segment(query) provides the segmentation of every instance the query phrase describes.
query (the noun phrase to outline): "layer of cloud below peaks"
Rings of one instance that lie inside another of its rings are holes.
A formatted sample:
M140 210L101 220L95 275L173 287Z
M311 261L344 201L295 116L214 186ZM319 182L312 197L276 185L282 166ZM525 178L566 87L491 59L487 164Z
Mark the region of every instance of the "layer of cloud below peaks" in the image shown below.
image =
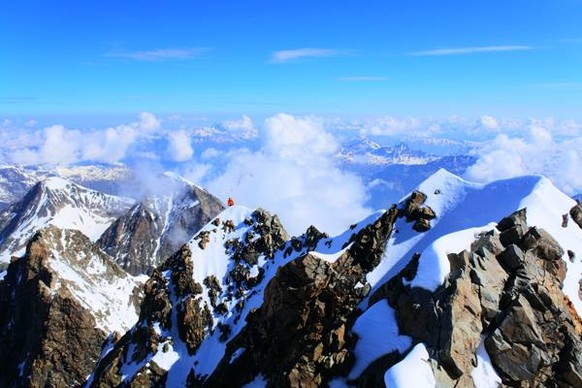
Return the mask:
M525 175L545 175L559 188L570 195L582 193L582 144L582 137L571 137L559 140L555 138L547 128L539 125L531 124L528 132L521 135L510 136L506 134L500 134L493 140L487 143L475 153L478 158L477 162L467 170L466 177L474 181L485 182Z
M226 157L228 161L224 174L206 183L209 191L224 197L233 196L237 202L252 208L263 207L278 214L286 228L294 235L303 233L309 225L313 224L320 229L332 234L340 232L368 214L370 210L363 207L366 196L365 188L358 177L341 171L334 164L333 154L336 148L336 144L332 136L324 130L321 120L311 117L297 117L285 114L280 114L267 119L264 126L262 136L264 143L261 151L239 150L229 153Z
M140 139L152 135L161 128L161 123L153 113L144 112L139 115L139 120L129 124L122 124L114 127L85 131L67 128L62 125L53 125L43 129L32 132L22 132L15 136L6 131L1 133L5 147L3 151L5 162L21 164L46 164L50 165L74 163L88 161L113 163L121 161L131 152L131 147Z

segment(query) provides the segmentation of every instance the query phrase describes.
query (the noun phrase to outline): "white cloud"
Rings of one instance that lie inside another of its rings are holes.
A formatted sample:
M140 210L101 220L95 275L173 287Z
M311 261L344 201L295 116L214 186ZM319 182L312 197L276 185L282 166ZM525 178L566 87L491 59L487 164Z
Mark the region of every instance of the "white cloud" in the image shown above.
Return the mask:
M191 159L194 153L194 151L191 145L191 140L188 134L184 131L178 131L170 134L168 143L167 154L169 159L178 162L183 162L187 161Z
M283 50L273 52L271 56L270 62L275 63L283 63L305 59L309 59L342 56L350 55L353 50L328 49L324 48L299 48L301 49Z
M291 159L300 164L311 161L309 155L318 156L324 156L331 155L337 150L337 144L332 135L324 130L322 119L311 116L299 118L288 114L279 114L265 120L264 136L265 146L271 153L275 154L282 159Z
M499 124L496 118L494 117L485 115L480 117L479 121L482 126L488 129L495 130L499 129Z
M249 116L243 115L240 120L229 120L222 123L222 126L226 129L230 131L234 131L242 133L243 137L248 138L256 137L258 134L258 130L256 129L252 120Z
M105 55L109 57L114 57L139 61L146 61L150 62L154 61L175 60L184 60L202 56L208 52L208 48L199 47L195 48L169 48L138 51L113 50Z
M133 146L146 136L150 136L161 128L160 122L153 113L143 112L139 116L139 120L129 124L123 124L113 127L81 131L67 128L62 125L55 125L31 133L18 130L16 135L5 131L0 135L3 141L5 158L9 163L36 164L69 164L83 161L106 162L110 163L118 162L127 156Z
M471 47L449 48L445 48L435 49L413 52L408 55L415 56L439 56L458 55L462 55L480 53L503 52L532 50L533 47L525 45L500 45L496 46L477 46Z
M202 151L201 156L202 160L207 160L217 158L217 157L222 155L222 152L212 147L208 148L207 148Z
M555 138L549 129L538 122L532 121L525 132L520 135L499 134L494 140L487 143L476 154L478 158L477 162L467 170L466 177L472 180L484 182L524 175L534 174L547 176L558 187L569 194L582 193L582 175L578 172L582 171L582 140L579 136L562 139Z
M157 117L153 113L147 112L141 112L139 118L138 127L142 130L146 132L152 132L161 128L161 124Z
M344 172L335 166L334 153L336 146L335 139L324 128L321 119L314 117L297 117L285 114L279 114L265 120L262 136L264 143L262 149L256 152L240 149L229 153L225 158L228 162L224 173L206 183L210 191L224 198L233 196L236 202L251 207L263 207L278 214L282 219L284 225L293 234L301 234L311 223L329 233L338 233L370 212L362 206L366 198L365 188L358 177Z
M402 118L398 118L391 116L385 116L376 119L373 121L365 125L361 128L360 133L365 136L369 135L378 136L411 136L418 133L426 133L428 125L426 125L425 121L419 118L414 117Z

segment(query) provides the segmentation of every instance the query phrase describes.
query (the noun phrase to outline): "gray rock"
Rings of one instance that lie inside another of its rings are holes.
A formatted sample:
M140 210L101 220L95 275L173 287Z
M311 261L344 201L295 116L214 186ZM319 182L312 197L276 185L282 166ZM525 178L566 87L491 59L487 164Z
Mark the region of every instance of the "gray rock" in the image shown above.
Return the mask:
M503 251L499 257L501 262L504 266L510 270L514 270L523 265L524 261L524 254L522 250L515 244L511 244Z

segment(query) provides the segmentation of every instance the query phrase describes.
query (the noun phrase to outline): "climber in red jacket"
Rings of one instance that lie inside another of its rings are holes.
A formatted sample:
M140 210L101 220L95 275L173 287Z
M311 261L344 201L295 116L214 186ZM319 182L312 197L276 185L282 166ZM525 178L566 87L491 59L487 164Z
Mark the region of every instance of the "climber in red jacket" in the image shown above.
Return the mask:
M229 197L227 201L227 205L230 207L234 206L234 201L232 197Z

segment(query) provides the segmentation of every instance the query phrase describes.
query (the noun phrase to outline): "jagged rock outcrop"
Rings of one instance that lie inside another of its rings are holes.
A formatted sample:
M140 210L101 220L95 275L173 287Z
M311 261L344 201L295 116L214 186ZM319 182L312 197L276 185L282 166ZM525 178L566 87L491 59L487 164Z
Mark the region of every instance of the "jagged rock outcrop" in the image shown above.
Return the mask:
M578 203L573 207L571 208L569 213L572 218L577 225L581 228L582 228L582 204Z
M307 253L279 268L276 275L269 283L264 294L264 303L247 317L246 326L238 336L228 343L225 355L213 375L202 384L210 386L238 386L251 381L259 374L263 375L269 386L317 386L327 384L333 376L347 374L353 362L353 357L348 349L351 340L348 329L359 312L357 306L369 291L365 275L379 263L398 212L395 207L350 238L351 246L335 261L330 263L314 254ZM321 234L315 229L310 229L312 238L322 238Z
M154 270L145 285L139 320L133 329L124 335L101 360L90 379L90 386L115 386L121 384L139 386L143 384L156 386L165 384L168 372L155 362L169 352L179 352L186 361L195 354L203 340L216 332L222 343L229 337L231 326L240 321L246 299L257 293L251 291L262 279L265 270L257 265L257 260L270 259L289 238L278 219L260 208L238 222L225 217L214 219L187 244L183 245L177 252ZM197 266L212 265L222 266L218 263L206 262L203 255L210 255L212 260L220 260L217 256L226 254L226 271L222 276L210 275L198 280ZM122 381L123 365L134 364L135 372ZM187 372L196 365L187 363Z
M146 197L135 205L119 218L102 234L97 243L106 252L113 257L120 266L133 275L150 274L153 268L174 253L208 222L225 208L221 201L206 191L191 183L171 175L161 175L159 179L161 185L168 189L162 193Z
M407 222L414 222L413 229L419 232L426 231L431 228L430 221L436 217L435 213L429 206L423 205L428 197L424 193L417 191L413 191L407 200L403 209L401 209L401 215L405 216Z
M476 367L476 350L483 341L493 366L506 386L568 387L582 385L582 359L579 354L582 344L582 322L561 289L566 272L565 263L561 258L564 252L555 240L542 229L527 226L526 211L522 209L499 222L497 229L480 235L468 251L449 255L451 271L444 284L434 292L420 288L412 288L407 284L415 277L420 256L415 256L404 270L378 290L370 299L370 304L386 299L395 310L401 333L410 336L415 343L423 342L429 351L438 386L472 387L471 371ZM361 378L369 380L385 371L370 367Z
M126 330L131 323L131 310L136 318L134 303L139 303L138 283L126 274L78 231L62 230L52 226L38 232L27 245L25 256L13 259L8 268L6 277L0 284L0 382L0 386L43 386L60 387L79 386L92 371L100 355L102 344L111 330ZM120 289L107 290L104 286ZM133 302L131 293L136 291Z

